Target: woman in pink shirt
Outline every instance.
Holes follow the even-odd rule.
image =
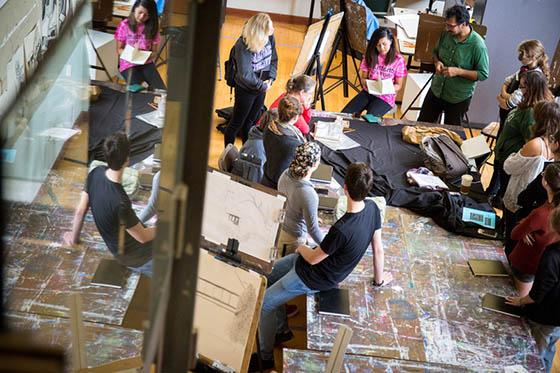
[[[311,104],[314,98],[315,82],[312,78],[306,75],[301,75],[290,79],[286,84],[286,92],[280,95],[270,106],[269,110],[278,107],[280,101],[286,96],[291,96],[297,98],[300,102],[302,106],[302,112],[297,121],[294,125],[301,131],[304,136],[309,133],[309,126],[308,124],[311,118]]]
[[[133,5],[130,14],[128,18],[120,22],[115,33],[115,38],[117,42],[117,52],[120,58],[127,44],[128,45],[144,51],[151,51],[151,55],[144,64],[140,65],[134,64],[121,58],[119,60],[119,70],[126,80],[128,85],[139,84],[145,81],[149,85],[150,89],[167,89],[157,70],[153,59],[160,41],[159,26],[156,2],[153,0],[136,0]]]
[[[407,74],[406,63],[403,57],[396,51],[395,42],[392,32],[387,27],[380,27],[373,34],[368,44],[366,52],[360,66],[360,83],[364,89],[347,104],[342,111],[345,113],[360,114],[365,109],[370,114],[381,117],[394,107],[396,94],[376,95],[370,94],[367,90],[366,79],[371,80],[382,80],[391,79],[396,93],[402,88],[403,79]]]

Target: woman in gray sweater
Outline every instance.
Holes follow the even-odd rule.
[[[278,190],[287,196],[287,209],[284,221],[278,242],[278,247],[281,253],[288,254],[292,252],[300,245],[306,243],[307,233],[309,233],[314,241],[319,245],[323,239],[324,235],[319,228],[317,215],[319,198],[310,180],[311,175],[317,168],[320,162],[321,152],[319,145],[314,142],[307,142],[296,147],[294,158],[289,167],[281,174],[278,184]]]

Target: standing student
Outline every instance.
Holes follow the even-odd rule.
[[[496,196],[502,197],[507,187],[509,176],[504,172],[503,167],[505,161],[509,155],[518,151],[523,147],[527,140],[531,138],[531,127],[534,123],[533,112],[533,107],[540,101],[552,101],[553,97],[547,85],[546,77],[540,71],[529,71],[522,74],[520,81],[520,88],[523,93],[523,101],[508,115],[502,132],[498,138],[494,149],[495,155],[493,175],[488,190],[488,194],[492,197]]]
[[[264,133],[263,141],[266,157],[266,161],[264,165],[262,184],[268,187],[276,189],[279,177],[289,166],[294,157],[297,146],[306,142],[305,138],[299,129],[294,125],[301,113],[301,105],[298,99],[291,97],[284,97],[280,102],[277,111],[278,119],[273,121],[268,124]]]
[[[260,13],[249,19],[243,28],[241,37],[237,40],[233,48],[233,56],[235,68],[235,98],[232,117],[227,125],[224,135],[225,146],[235,142],[235,138],[240,130],[243,143],[247,140],[250,128],[256,123],[264,103],[266,92],[271,86],[277,75],[277,64],[278,60],[275,46],[274,31],[273,23],[268,14]]]
[[[522,42],[517,48],[518,54],[518,58],[522,65],[515,73],[505,78],[501,88],[500,94],[496,97],[499,105],[500,127],[498,133],[498,137],[503,127],[506,119],[509,112],[522,102],[523,98],[523,92],[519,87],[521,74],[527,71],[537,70],[542,72],[548,79],[549,75],[548,57],[546,54],[544,47],[540,41],[535,39]]]
[[[125,133],[119,132],[108,137],[104,143],[104,153],[108,166],[99,166],[95,168],[88,174],[86,183],[74,216],[72,230],[64,234],[64,243],[70,245],[78,244],[84,218],[90,207],[97,228],[109,250],[118,262],[131,269],[151,277],[152,273],[152,245],[156,231],[155,227],[145,227],[135,214],[131,202],[122,185],[122,177],[129,160],[129,154],[130,144]],[[122,236],[120,229],[126,230]]]
[[[505,172],[509,177],[506,190],[503,198],[504,210],[504,219],[506,243],[505,247],[506,255],[510,253],[513,248],[514,242],[510,240],[510,233],[517,221],[515,214],[520,207],[517,203],[518,196],[529,184],[536,176],[542,172],[545,163],[553,160],[557,144],[552,135],[557,133],[560,129],[560,123],[552,114],[557,104],[553,102],[542,101],[537,103],[534,107],[534,123],[531,128],[531,139],[521,148],[519,152],[512,153],[505,161],[503,167]]]
[[[555,354],[556,350],[556,344],[560,337],[560,242],[556,242],[548,246],[542,256],[536,273],[534,282],[529,294],[523,297],[507,297],[507,303],[512,305],[525,307],[523,311],[528,320],[529,325],[536,342],[539,353],[545,367],[546,372],[550,372]],[[556,208],[551,214],[550,223],[552,231],[560,236],[560,209]]]
[[[402,87],[403,80],[407,73],[405,60],[396,50],[395,41],[392,33],[387,27],[380,27],[373,34],[368,43],[365,55],[360,66],[360,80],[363,90],[348,103],[341,111],[345,113],[360,114],[364,109],[370,114],[381,117],[392,109],[395,105],[396,93],[376,96],[369,93],[367,89],[366,80],[384,80],[389,79],[392,81],[395,91],[398,92]]]
[[[373,174],[369,166],[363,163],[354,163],[349,166],[344,181],[344,192],[347,198],[347,212],[331,227],[319,246],[313,248],[303,245],[298,247],[295,253],[284,257],[276,261],[268,278],[268,287],[264,296],[259,327],[259,339],[264,370],[274,367],[273,348],[275,335],[280,322],[285,322],[285,303],[302,294],[311,294],[335,288],[350,274],[359,263],[371,243],[373,250],[373,259],[374,287],[380,287],[389,283],[392,279],[392,274],[384,272],[384,253],[381,234],[381,219],[380,210],[374,202],[364,200],[372,188]],[[258,370],[257,354],[252,355],[249,372]]]
[[[443,32],[434,50],[433,61],[435,65],[435,71],[430,89],[426,95],[417,121],[431,122],[435,124],[442,112],[445,113],[445,123],[452,125],[461,125],[463,116],[468,110],[477,82],[487,79],[489,72],[489,65],[488,52],[483,39],[472,27],[469,23],[469,11],[463,6],[457,5],[448,9],[445,14],[445,27],[447,31]]]
[[[532,211],[526,218],[522,220],[516,225],[511,234],[512,239],[518,242],[508,258],[511,264],[515,286],[520,297],[528,295],[533,283],[535,274],[543,252],[545,247],[557,240],[556,234],[550,230],[549,217],[553,209],[557,207],[560,203],[560,164],[550,164],[543,173],[542,184],[547,194],[547,199],[544,204]]]
[[[319,145],[314,142],[308,142],[298,146],[295,151],[295,155],[288,169],[285,170],[280,177],[278,184],[278,191],[287,195],[287,204],[285,216],[278,241],[278,247],[280,251],[288,254],[293,252],[298,246],[306,243],[308,233],[316,243],[322,242],[324,235],[320,230],[317,216],[319,198],[310,180],[312,174],[318,167],[320,163],[321,151]]]
[[[151,51],[151,55],[144,65],[137,65],[129,62],[121,58],[119,60],[119,70],[129,84],[140,84],[145,81],[149,85],[150,89],[166,89],[165,85],[158,72],[153,59],[160,43],[159,24],[156,4],[154,0],[136,0],[131,8],[131,12],[127,19],[120,22],[115,33],[115,38],[117,42],[117,51],[119,58],[127,45],[146,51]]]
[[[300,102],[302,106],[302,112],[295,124],[294,124],[302,133],[305,137],[309,132],[309,124],[311,117],[311,105],[313,101],[316,83],[312,78],[306,75],[301,75],[294,78],[289,79],[286,85],[286,92],[282,94],[270,105],[270,109],[277,108],[281,99],[287,96],[291,96],[297,98]]]

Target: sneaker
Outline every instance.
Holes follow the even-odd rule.
[[[257,353],[253,353],[251,356],[250,363],[249,362],[248,372],[260,372],[261,370],[259,366],[259,361]],[[274,359],[272,358],[270,359],[262,359],[261,361],[262,365],[262,371],[267,370],[275,368]]]
[[[294,335],[291,330],[287,330],[276,334],[275,337],[275,341],[274,345],[276,346],[288,341],[294,338]]]
[[[285,306],[286,310],[286,316],[289,318],[296,316],[299,312],[297,305],[292,305],[288,304]]]

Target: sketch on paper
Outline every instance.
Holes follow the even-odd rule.
[[[250,187],[232,180],[228,176],[218,172],[208,172],[207,177],[203,221],[202,235],[208,240],[214,243],[226,245],[230,237],[239,240],[239,250],[252,256],[268,262],[270,255],[270,248],[274,247],[279,224],[279,217],[282,213],[285,201],[285,197],[270,194]]]
[[[197,352],[210,359],[220,361],[236,371],[242,371],[243,360],[251,353],[250,346],[255,337],[260,300],[264,294],[265,279],[257,273],[233,266],[216,259],[205,250],[201,250],[199,258],[199,275],[197,283],[197,292],[194,317],[194,326],[198,331]]]

